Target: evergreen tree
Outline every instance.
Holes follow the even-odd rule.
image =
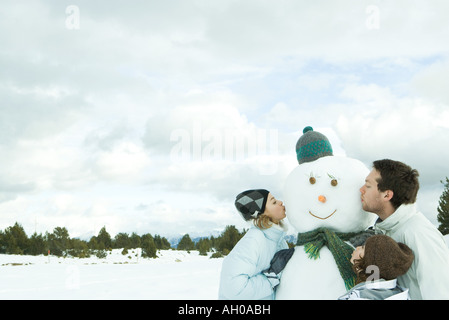
[[[29,248],[29,254],[33,255],[37,255],[46,254],[48,249],[47,250],[47,245],[42,234],[38,234],[35,232],[31,237],[29,243],[30,243]]]
[[[154,241],[157,249],[166,250],[171,248],[171,246],[167,239],[164,237],[159,236],[161,235],[155,235],[154,237]]]
[[[207,255],[207,252],[209,252],[211,248],[211,241],[207,238],[202,238],[197,242],[195,246],[197,250],[198,250],[200,255]]]
[[[141,237],[134,232],[133,232],[130,237],[130,248],[137,248],[141,247]]]
[[[218,238],[213,237],[215,236],[210,236],[209,240],[210,244],[210,247],[212,248],[216,248],[218,247],[217,243],[218,245]]]
[[[6,249],[5,236],[4,232],[0,230],[0,253],[6,253]]]
[[[23,228],[20,224],[16,222],[14,226],[6,228],[3,237],[3,244],[6,253],[13,254],[24,254],[28,253],[29,244],[29,240]]]
[[[178,250],[187,250],[187,251],[195,249],[194,248],[194,244],[189,235],[187,234],[185,234],[181,239],[177,247]]]
[[[110,235],[106,230],[105,225],[100,231],[97,237],[97,242],[99,246],[99,249],[111,249],[112,247],[112,240]]]
[[[79,239],[74,238],[70,240],[70,249],[68,252],[71,256],[82,258],[86,258],[90,256],[90,251],[87,242]]]
[[[146,234],[141,237],[142,256],[145,257],[153,258],[157,258],[156,254],[157,250],[153,237],[149,234]]]
[[[236,227],[232,225],[228,225],[219,239],[218,238],[217,249],[220,251],[224,254],[228,254],[233,248],[238,241],[242,238],[245,232],[241,233],[238,231]]]
[[[97,238],[96,236],[92,236],[89,241],[88,244],[89,249],[92,250],[98,250],[99,248],[99,247],[98,243]]]
[[[440,224],[438,228],[440,232],[444,235],[449,234],[449,180],[446,176],[446,182],[440,181],[444,184],[444,189],[439,201],[438,214],[437,219]]]
[[[118,233],[115,237],[113,243],[113,247],[117,249],[119,248],[123,248],[126,249],[131,248],[131,241],[128,234],[126,233]]]
[[[68,231],[65,227],[56,227],[51,234],[46,233],[46,240],[51,254],[58,256],[63,256],[70,247],[70,239]]]

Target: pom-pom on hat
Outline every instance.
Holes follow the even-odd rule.
[[[296,149],[297,159],[299,164],[306,162],[310,162],[315,160],[321,157],[328,156],[333,156],[333,152],[332,147],[329,141],[326,136],[316,131],[313,131],[313,127],[308,126],[303,129],[303,134],[298,140],[296,145]]]
[[[254,190],[248,190],[241,193],[236,197],[235,204],[236,207],[246,221],[257,218],[261,214],[265,211],[265,208],[268,197],[269,191],[264,189],[258,189]]]

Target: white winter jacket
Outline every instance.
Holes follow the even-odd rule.
[[[390,280],[378,279],[380,280],[364,282],[357,285],[345,294],[338,299],[340,300],[409,300],[410,298],[408,290],[397,285],[397,280],[395,279]]]
[[[379,219],[375,226],[376,233],[381,233],[392,237],[395,241],[404,243],[411,248],[415,256],[414,260],[410,268],[406,274],[398,277],[398,284],[409,289],[411,299],[449,299],[449,249],[442,235],[438,230],[422,213],[418,211],[415,204],[409,204],[407,205],[402,205],[390,216],[382,221]]]
[[[223,261],[221,275],[219,290],[219,299],[235,300],[240,299],[253,300],[270,299],[274,299],[274,291],[267,277],[261,272],[269,268],[271,260],[276,252],[282,249],[288,249],[288,246],[284,238],[286,233],[282,228],[274,224],[271,228],[261,230],[255,227],[250,228],[243,238],[237,243],[229,254]]]

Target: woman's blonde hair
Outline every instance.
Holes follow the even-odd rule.
[[[255,226],[261,229],[267,229],[271,227],[273,223],[272,219],[268,216],[264,214],[262,214],[257,217],[258,218],[253,219],[253,222]]]

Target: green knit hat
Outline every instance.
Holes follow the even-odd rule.
[[[298,140],[296,145],[296,149],[297,159],[299,164],[306,162],[310,162],[315,160],[321,157],[328,156],[333,156],[333,152],[332,147],[329,141],[326,136],[318,132],[314,131],[312,127],[308,126],[303,129],[303,134]]]

